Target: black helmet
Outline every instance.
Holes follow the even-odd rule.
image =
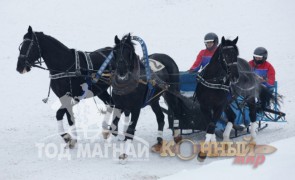
[[[210,50],[214,48],[218,45],[219,41],[218,42],[218,37],[215,33],[211,32],[212,33],[207,33],[204,38],[204,42],[206,43],[207,42],[213,41],[214,43],[213,47],[211,48],[210,49]]]
[[[254,51],[253,58],[256,64],[261,64],[266,61],[266,60],[268,56],[268,51],[263,47],[257,47]],[[262,60],[256,60],[257,56],[258,58],[262,58]]]

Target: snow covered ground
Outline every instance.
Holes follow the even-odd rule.
[[[57,144],[63,143],[57,135],[55,115],[57,104],[57,98],[52,94],[47,105],[40,100],[47,96],[49,81],[48,72],[34,68],[29,74],[21,75],[15,71],[18,54],[18,47],[30,24],[35,31],[42,31],[46,34],[54,37],[70,48],[89,51],[108,46],[113,46],[115,35],[121,36],[129,32],[144,39],[147,45],[149,53],[159,52],[168,54],[175,59],[181,70],[187,70],[193,62],[199,50],[204,48],[203,39],[204,35],[209,32],[214,32],[221,36],[232,39],[239,35],[240,57],[250,60],[254,49],[259,46],[265,46],[269,52],[269,61],[275,66],[279,88],[279,92],[285,96],[284,103],[282,110],[287,113],[287,123],[270,123],[268,128],[260,132],[258,138],[258,144],[267,144],[271,143],[278,148],[277,154],[266,156],[265,168],[264,172],[270,173],[274,171],[270,166],[277,166],[279,160],[287,158],[280,150],[285,153],[285,149],[294,145],[295,127],[294,117],[295,85],[295,79],[292,74],[295,63],[295,54],[293,45],[295,41],[294,10],[295,1],[287,0],[283,2],[275,0],[247,0],[243,1],[227,0],[222,1],[206,0],[110,0],[106,1],[98,0],[75,1],[69,0],[25,0],[21,1],[15,0],[6,1],[2,0],[0,4],[1,40],[0,46],[1,98],[0,154],[0,179],[97,179],[155,179],[166,177],[172,179],[180,176],[169,176],[179,172],[202,179],[210,169],[211,176],[220,177],[220,173],[231,173],[235,177],[247,177],[240,174],[244,167],[246,173],[256,173],[263,168],[264,164],[256,169],[244,166],[238,168],[230,164],[231,158],[219,163],[223,158],[208,158],[203,165],[198,164],[196,159],[189,161],[184,161],[174,157],[161,157],[157,154],[149,153],[147,159],[140,161],[132,161],[122,167],[113,157],[105,158],[100,157],[86,158],[76,158],[77,149],[71,150],[72,159],[53,157],[40,157],[38,143]],[[83,130],[88,128],[94,132],[101,132],[100,124],[103,117],[98,111],[93,100],[89,99],[81,102],[75,109],[81,137],[81,144],[103,144],[101,137],[97,136],[90,140],[83,137]],[[144,142],[148,142],[150,146],[154,144],[157,131],[157,125],[155,117],[150,108],[146,107],[141,113],[136,133]],[[291,174],[295,162],[287,161],[288,165],[274,170],[279,171],[271,178],[278,179],[283,172],[286,177]],[[201,140],[205,137],[201,134],[189,136],[197,141]],[[167,129],[164,133],[164,138],[171,141],[171,133]],[[294,151],[289,150],[290,159],[295,155]],[[289,138],[281,144],[273,142]],[[268,177],[259,175],[257,178],[268,179]],[[138,45],[138,54],[142,55]],[[256,179],[256,175],[250,178]],[[111,142],[117,143],[115,139]]]

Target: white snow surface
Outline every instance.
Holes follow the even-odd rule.
[[[230,0],[217,1],[211,0],[107,0],[86,0],[82,1],[72,0],[6,0],[0,0],[1,39],[0,48],[1,95],[0,158],[0,179],[84,179],[155,179],[167,177],[167,179],[188,179],[207,178],[210,171],[210,179],[225,177],[260,179],[277,179],[283,177],[291,177],[294,164],[292,158],[295,154],[292,148],[294,147],[295,125],[294,119],[295,83],[294,73],[295,57],[294,45],[295,39],[294,10],[295,4],[293,0],[278,1],[274,0],[246,0],[242,1]],[[71,160],[54,158],[38,157],[38,149],[36,143],[41,142],[59,144],[63,141],[56,135],[57,129],[55,115],[58,104],[56,97],[52,92],[49,103],[45,104],[40,100],[47,96],[49,81],[48,72],[34,68],[29,73],[22,75],[15,71],[19,53],[18,47],[30,24],[36,32],[41,31],[59,40],[68,47],[86,51],[91,51],[108,46],[113,46],[115,34],[121,37],[129,32],[144,39],[147,45],[149,53],[164,53],[170,55],[176,62],[182,71],[188,70],[194,61],[199,50],[204,49],[203,38],[207,32],[215,32],[219,37],[223,36],[232,39],[239,35],[238,45],[241,57],[250,61],[255,47],[263,46],[269,50],[269,60],[276,69],[276,76],[279,86],[279,93],[285,96],[282,109],[287,115],[288,123],[269,123],[269,127],[258,133],[257,144],[272,144],[279,150],[274,154],[266,156],[266,162],[256,169],[246,166],[237,167],[231,163],[234,159],[214,158],[208,158],[201,166],[196,160],[184,161],[174,157],[161,157],[157,154],[149,153],[148,161],[132,161],[123,166],[112,158],[72,158]],[[100,134],[103,116],[98,111],[93,100],[89,99],[81,102],[75,107],[77,125],[81,129],[90,129]],[[150,146],[156,142],[157,126],[156,119],[150,107],[142,109],[137,128],[136,135],[148,142]],[[102,143],[103,141],[99,135],[95,139],[90,141],[82,138],[81,143]],[[196,141],[204,140],[204,133],[188,136]],[[164,139],[172,140],[171,131],[167,129],[164,133]],[[101,101],[96,98],[99,108],[103,107]],[[141,56],[140,46],[137,44],[137,52]],[[77,150],[73,149],[70,153],[75,154]],[[165,130],[168,123],[166,118]]]

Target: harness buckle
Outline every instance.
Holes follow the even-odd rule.
[[[80,69],[77,69],[75,72],[76,76],[81,76],[81,72]]]
[[[153,86],[155,86],[157,84],[155,80],[154,79],[150,79],[152,80],[149,80],[149,83]]]

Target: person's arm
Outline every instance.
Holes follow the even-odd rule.
[[[271,64],[270,63],[267,74],[267,78],[265,84],[267,87],[273,87],[275,82],[275,70]]]
[[[202,61],[202,59],[203,51],[200,51],[194,63],[190,69],[190,71],[196,72],[200,69]]]

